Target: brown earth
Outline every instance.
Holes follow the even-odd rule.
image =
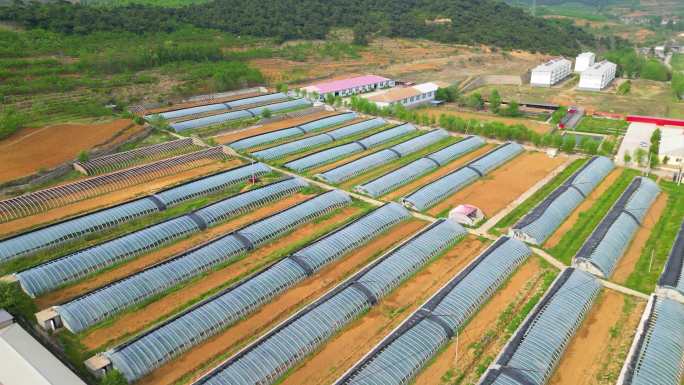
[[[235,230],[250,223],[255,222],[276,212],[287,208],[307,199],[308,197],[302,194],[296,194],[264,207],[258,208],[248,214],[239,217],[217,226],[208,229],[191,237],[136,258],[115,268],[94,276],[76,284],[45,295],[34,300],[40,309],[62,303],[119,279],[129,276],[147,267],[215,238]]]
[[[559,157],[551,158],[541,152],[527,152],[518,156],[492,172],[443,201],[439,203],[427,212],[432,215],[437,215],[442,212],[463,203],[471,204],[481,209],[487,217],[491,217],[499,211],[507,206],[526,191],[563,163],[566,159]]]
[[[261,125],[254,126],[239,130],[235,130],[228,133],[218,135],[214,137],[217,142],[221,144],[225,144],[249,137],[278,130],[296,125],[306,123],[321,118],[337,114],[337,112],[324,111],[300,117],[282,120]]]
[[[382,198],[389,201],[398,199],[444,176],[457,169],[467,163],[493,149],[496,146],[492,144],[485,144],[485,145],[456,159],[445,166],[439,168],[433,172],[420,178],[389,193]]]
[[[434,293],[473,260],[486,245],[475,237],[468,237],[402,284],[387,297],[361,317],[343,329],[335,338],[328,342],[312,356],[288,374],[282,383],[283,385],[316,384],[331,383],[355,363]]]
[[[623,170],[619,169],[614,169],[588,196],[570,215],[548,239],[544,244],[545,249],[550,249],[557,245],[565,234],[570,231],[579,218],[580,214],[590,209],[593,205],[614,183],[621,174]]]
[[[168,385],[176,383],[180,379],[201,369],[205,370],[235,352],[267,330],[281,322],[303,306],[311,302],[329,290],[335,285],[394,245],[418,231],[426,223],[415,219],[411,219],[337,262],[326,267],[311,277],[285,292],[244,320],[234,325],[221,334],[196,347],[142,379],[140,384]]]
[[[607,289],[603,291],[570,343],[549,383],[551,385],[603,385],[614,384],[622,364],[628,351],[645,305],[644,301],[638,301],[633,311],[625,312],[626,301],[636,301],[620,293]]]
[[[76,215],[121,203],[190,180],[196,179],[219,171],[228,169],[241,165],[242,161],[238,159],[231,159],[224,162],[216,162],[203,166],[183,171],[151,181],[81,201],[68,205],[49,210],[45,212],[4,223],[0,223],[0,236],[4,237],[10,234],[24,231],[30,228],[71,217]]]
[[[107,143],[121,143],[142,130],[142,126],[135,125],[130,119],[119,119],[111,122],[98,124],[64,124],[35,128],[23,129],[6,139],[0,142],[0,165],[5,166],[0,169],[0,182],[5,182],[35,173],[42,169],[50,169],[76,159],[79,153]]]
[[[514,310],[520,309],[538,287],[543,270],[540,265],[540,258],[531,258],[522,264],[506,283],[498,290],[474,316],[459,334],[456,344],[453,339],[415,379],[414,385],[450,384],[451,382],[444,379],[450,373],[466,373],[468,377],[461,384],[473,383],[477,381],[479,376],[473,369],[479,364],[484,357],[495,357],[507,341],[508,337],[504,330],[499,330],[499,319],[502,313],[511,305],[515,305]],[[474,347],[477,343],[483,349],[480,355],[474,354]]]
[[[145,114],[152,114],[181,109],[200,106],[211,104],[226,102],[234,100],[257,96],[262,94],[259,92],[248,92],[240,94],[207,100],[200,101],[180,103],[174,104],[170,106],[159,107],[145,110]]]
[[[612,276],[612,280],[623,285],[629,276],[633,271],[635,266],[639,259],[642,251],[651,234],[651,232],[656,225],[664,210],[667,204],[667,193],[663,192],[658,197],[648,211],[642,223],[623,257],[618,263]]]
[[[540,121],[522,118],[511,118],[503,117],[488,113],[483,113],[464,111],[457,111],[448,106],[444,107],[426,109],[422,111],[438,119],[441,114],[459,117],[463,119],[474,119],[482,121],[489,121],[500,122],[509,125],[522,124],[540,134],[548,133],[552,128],[550,125]]]
[[[175,291],[146,306],[143,311],[132,312],[124,314],[111,323],[104,327],[93,330],[80,341],[89,349],[101,347],[128,335],[139,331],[161,318],[177,312],[181,306],[201,296],[218,289],[261,267],[270,262],[273,254],[277,254],[292,243],[315,238],[320,230],[334,224],[339,224],[345,221],[349,217],[359,213],[361,209],[354,207],[348,207],[343,209],[335,215],[318,223],[309,223],[298,228],[288,235],[257,249],[238,262],[233,263],[220,270],[211,272],[187,284],[180,290]]]

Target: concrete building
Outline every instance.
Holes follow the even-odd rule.
[[[587,69],[595,64],[596,56],[593,52],[584,52],[577,56],[576,58],[574,72],[581,73]]]
[[[592,91],[600,91],[608,86],[615,78],[617,67],[618,66],[614,63],[605,60],[591,66],[581,73],[578,89]]]
[[[437,89],[448,86],[448,84],[437,82],[428,82],[409,87],[399,88],[394,88],[383,92],[379,92],[372,95],[368,95],[367,99],[373,102],[380,107],[386,107],[395,104],[401,104],[406,107],[411,107],[428,103],[435,100],[436,93]]]
[[[5,385],[85,385],[84,381],[77,376],[25,330],[19,324],[15,323],[12,316],[0,308],[0,384]]]
[[[662,165],[666,156],[669,160],[665,166],[676,167],[684,167],[684,128],[670,125],[664,126],[659,126],[653,123],[633,122],[629,127],[618,151],[617,158],[618,163],[623,164],[625,154],[629,154],[633,158],[636,150],[640,148],[647,152],[650,146],[650,139],[654,131],[659,127],[661,131],[661,141],[658,156]],[[637,160],[632,160],[633,165]]]
[[[556,58],[538,66],[533,69],[531,74],[530,85],[538,87],[550,87],[558,83],[569,76],[572,71],[572,62],[564,58]]]
[[[339,96],[344,97],[351,96],[357,94],[369,92],[379,89],[394,87],[395,83],[393,80],[379,76],[373,75],[362,76],[313,84],[302,88],[309,93],[315,92],[319,94],[320,100],[324,100],[327,95]]]

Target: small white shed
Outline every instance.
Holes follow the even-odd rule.
[[[478,207],[471,205],[467,204],[463,204],[456,207],[450,211],[448,217],[453,220],[461,224],[469,226],[474,226],[485,218],[484,214]]]

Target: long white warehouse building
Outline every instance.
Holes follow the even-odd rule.
[[[572,62],[564,58],[557,58],[549,61],[536,67],[532,70],[530,83],[532,86],[543,87],[549,87],[554,85],[569,76],[572,72]]]
[[[615,78],[617,66],[614,62],[604,61],[595,64],[581,73],[578,89],[592,91],[599,91],[607,87]]]

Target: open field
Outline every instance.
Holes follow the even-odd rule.
[[[380,255],[381,253],[417,231],[426,223],[413,219],[401,225],[332,264],[282,294],[246,318],[210,340],[194,348],[160,368],[141,380],[139,384],[170,385],[189,377],[234,352],[286,318],[303,306],[323,294],[350,274]]]
[[[6,165],[0,169],[0,183],[5,182],[58,166],[62,164],[76,159],[81,151],[88,151],[100,145],[122,143],[142,130],[142,126],[135,125],[130,119],[119,119],[107,123],[79,124],[63,124],[22,130],[0,142],[0,164]]]
[[[281,383],[284,385],[313,384],[331,383],[355,363],[367,352],[427,299],[431,295],[462,269],[483,250],[486,244],[473,237],[469,236],[407,280],[367,313],[347,326],[335,337],[328,342],[313,356],[303,362],[292,370]]]
[[[549,385],[611,385],[615,383],[632,342],[639,321],[645,307],[645,302],[624,295],[616,292],[604,289],[567,348],[554,374],[549,381]]]
[[[684,117],[684,103],[675,101],[673,97],[669,83],[637,79],[633,79],[630,93],[626,95],[615,95],[615,82],[609,90],[601,92],[594,92],[576,91],[571,87],[538,88],[527,85],[519,86],[500,85],[494,86],[485,86],[474,91],[487,96],[493,88],[497,89],[505,100],[511,99],[528,102],[539,102],[554,103],[564,105],[578,105],[586,108],[589,115],[594,111],[614,113],[625,115],[633,114],[640,115],[650,115],[680,118]]]
[[[428,214],[436,216],[444,216],[454,207],[460,204],[471,204],[481,209],[487,217],[491,217],[505,207],[564,162],[566,158],[560,157],[550,158],[544,152],[526,152],[507,162],[491,173],[477,180],[472,184],[429,209]]]
[[[238,159],[231,159],[224,162],[214,162],[206,165],[156,179],[156,180],[133,186],[106,194],[77,202],[66,206],[58,207],[42,213],[17,219],[9,222],[0,223],[0,235],[5,236],[37,226],[49,223],[101,208],[107,207],[158,191],[186,181],[195,179],[240,165],[242,161]]]
[[[415,385],[463,385],[475,383],[491,361],[498,353],[527,312],[537,303],[556,272],[539,258],[533,257],[522,264],[480,310],[473,316],[459,333],[458,340],[454,339],[433,359],[417,377],[415,381]]]
[[[543,134],[550,132],[553,128],[550,124],[531,119],[523,118],[511,118],[498,116],[494,114],[455,110],[452,106],[447,105],[439,108],[433,108],[421,109],[421,112],[425,112],[437,119],[442,114],[459,117],[466,120],[473,119],[485,122],[498,122],[511,125],[521,124],[538,133]]]

